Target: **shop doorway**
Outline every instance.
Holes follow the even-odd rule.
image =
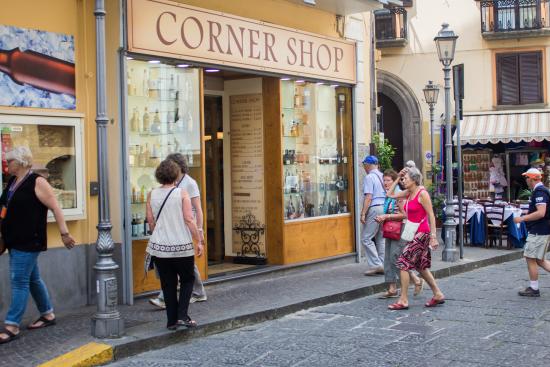
[[[205,71],[204,82],[204,130],[205,152],[205,197],[206,201],[205,222],[207,231],[208,265],[208,277],[230,276],[235,273],[252,270],[264,265],[249,262],[251,254],[246,252],[241,242],[243,238],[239,232],[242,219],[251,213],[258,222],[265,223],[263,179],[263,155],[262,78],[254,75],[229,71]],[[265,249],[262,255],[266,256]]]
[[[384,136],[395,149],[396,154],[394,156],[392,162],[392,167],[396,170],[398,170],[404,166],[403,143],[403,137],[405,133],[403,129],[402,117],[398,107],[394,101],[383,93],[378,93],[378,105],[381,109],[380,129],[384,134]]]

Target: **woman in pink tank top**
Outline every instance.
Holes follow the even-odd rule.
[[[406,198],[405,210],[408,222],[419,223],[418,229],[413,240],[407,243],[402,253],[398,259],[396,265],[400,270],[401,295],[399,301],[387,307],[392,310],[403,310],[409,307],[408,301],[409,271],[413,270],[417,270],[429,285],[433,293],[433,297],[424,305],[427,307],[433,307],[445,303],[445,297],[437,285],[435,280],[429,269],[431,266],[431,257],[430,248],[435,250],[439,245],[436,234],[435,216],[433,212],[431,199],[429,194],[421,184],[422,180],[422,175],[417,168],[407,168],[400,172],[405,190],[394,195],[396,197]]]

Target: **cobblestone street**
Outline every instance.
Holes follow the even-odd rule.
[[[426,288],[421,296],[411,299],[409,311],[389,311],[385,308],[392,300],[379,300],[376,295],[348,302],[310,309],[276,320],[195,340],[163,349],[149,352],[112,364],[117,367],[142,366],[221,366],[238,365],[261,366],[428,366],[546,366],[550,355],[550,277],[541,273],[541,298],[519,298],[516,291],[525,286],[527,275],[524,260],[518,260],[443,279],[438,282],[448,298],[442,307],[427,310],[422,304],[432,295]]]

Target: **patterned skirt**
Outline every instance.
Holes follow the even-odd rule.
[[[429,246],[430,238],[430,234],[419,232],[412,241],[408,242],[398,259],[396,265],[398,269],[405,271],[415,270],[419,271],[427,269],[431,267],[431,254]]]

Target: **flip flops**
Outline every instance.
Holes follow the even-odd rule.
[[[7,329],[4,329],[0,331],[1,334],[5,334],[8,335],[8,338],[2,339],[0,339],[0,344],[3,344],[8,343],[20,337],[20,333],[16,334]]]
[[[435,298],[431,298],[425,305],[425,307],[432,308],[430,307],[435,307],[437,306],[445,303],[445,298],[439,299],[439,300]]]
[[[182,326],[184,326],[188,328],[192,328],[197,327],[198,323],[189,317],[185,320],[179,320],[177,321],[177,325]]]
[[[30,325],[26,328],[29,330],[34,330],[43,328],[55,325],[56,324],[56,320],[55,318],[51,320],[46,319],[44,316],[41,316],[40,318],[35,321]],[[31,326],[39,322],[42,322],[42,324],[38,326]]]
[[[391,304],[388,306],[388,309],[393,310],[407,310],[409,307],[398,302]]]
[[[382,299],[396,298],[399,297],[399,296],[397,291],[393,293],[388,291],[382,294],[382,295],[377,298]]]

